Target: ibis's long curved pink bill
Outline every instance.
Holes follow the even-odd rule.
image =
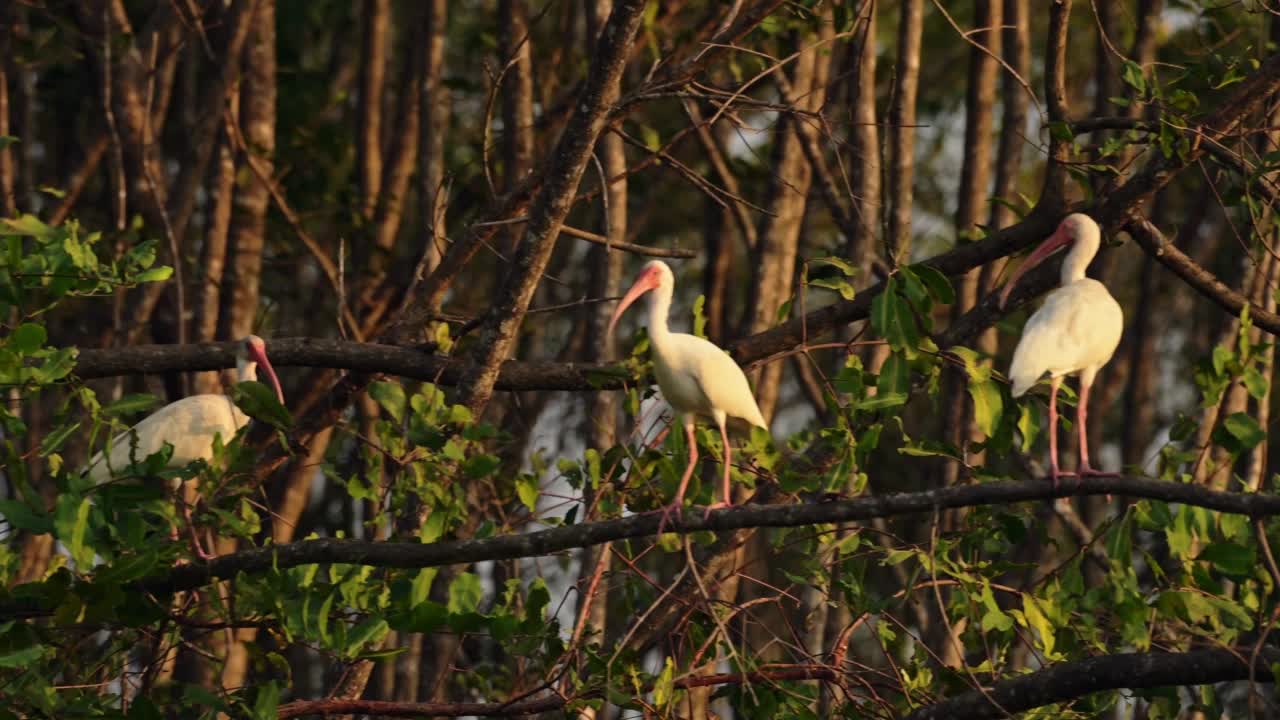
[[[642,295],[646,292],[655,288],[655,273],[646,272],[639,277],[620,301],[611,318],[606,333],[606,337],[612,337],[617,323],[624,311]]]
[[[265,371],[277,395],[279,401],[283,406],[285,402],[281,384],[267,356],[264,348],[250,342],[248,349],[248,355],[259,367]]]
[[[1055,232],[1033,251],[1004,286],[1000,295],[999,306],[1002,310],[1007,303],[1007,298],[1022,277],[1033,268],[1041,263],[1056,251],[1070,243],[1073,238],[1060,227]]]

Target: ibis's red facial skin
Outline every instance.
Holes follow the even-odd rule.
[[[245,347],[248,358],[264,370],[276,392],[279,402],[283,405],[285,401],[279,380],[266,354],[265,343],[259,338],[254,337],[246,340]]]
[[[1005,285],[1000,296],[999,307],[1003,309],[1011,292],[1023,275],[1042,262],[1056,251],[1074,241],[1074,237],[1065,222],[1057,227],[1054,233],[1037,248],[1018,269],[1013,276]]]
[[[658,287],[661,281],[661,269],[656,267],[650,267],[642,272],[620,302],[611,318],[606,334],[607,338],[612,336],[619,318],[630,305],[643,294]]]

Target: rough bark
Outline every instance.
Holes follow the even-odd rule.
[[[767,210],[759,230],[759,242],[754,259],[754,273],[744,330],[748,333],[758,332],[777,324],[779,309],[793,294],[797,255],[813,171],[805,155],[797,123],[806,121],[795,115],[780,116],[770,163],[772,175],[766,200],[761,204]],[[820,34],[803,35],[799,39],[801,50],[787,83],[791,89],[789,96],[799,110],[811,113],[819,112],[824,106],[830,54],[822,51],[818,44],[832,35],[829,23],[822,23]],[[765,367],[756,378],[755,389],[758,406],[766,419],[771,419],[776,409],[784,364],[774,363]]]
[[[16,192],[17,174],[14,154],[8,139],[12,134],[10,119],[9,83],[14,64],[12,48],[16,8],[8,4],[0,10],[0,211],[4,216],[11,217],[17,214],[17,201]]]
[[[219,138],[208,190],[211,201],[206,222],[200,260],[199,291],[196,298],[193,340],[197,342],[210,342],[216,339],[221,303],[221,297],[236,178],[236,155],[232,139],[225,131]],[[196,375],[193,387],[196,393],[214,393],[220,386],[217,373],[206,372]],[[229,112],[233,117],[238,111],[238,93],[229,100]]]
[[[259,304],[263,255],[265,248],[266,214],[271,195],[266,183],[250,173],[238,185],[234,196],[229,236],[229,258],[223,296],[223,307],[219,321],[224,338],[241,338],[253,332]],[[251,35],[244,49],[244,70],[239,107],[239,130],[244,142],[241,153],[251,156],[264,173],[270,175],[275,142],[277,88],[276,80],[275,0],[260,0]]]
[[[849,102],[851,111],[850,148],[849,164],[851,168],[853,201],[852,209],[859,233],[847,239],[848,259],[856,264],[862,272],[861,285],[869,284],[870,260],[874,257],[881,224],[881,153],[876,103],[876,74],[877,60],[876,1],[865,2],[859,21],[862,25],[855,44],[851,50],[853,67],[849,75]]]
[[[476,416],[488,404],[502,363],[515,343],[518,331],[551,252],[595,143],[604,127],[609,107],[616,99],[625,62],[639,24],[643,3],[633,0],[617,3],[602,33],[583,93],[551,157],[545,173],[546,180],[531,205],[529,223],[509,277],[480,327],[478,344],[470,359],[471,367],[465,374],[461,399]]]
[[[1017,77],[1007,71],[999,71],[1001,76],[1001,104],[1003,109],[992,196],[995,200],[991,206],[989,226],[994,229],[1004,228],[1016,221],[1016,213],[1007,203],[1018,203],[1016,194],[1021,171],[1030,99]],[[1004,60],[1023,80],[1031,76],[1031,53],[1029,0],[1004,0],[1004,28],[1001,47]],[[995,286],[1005,263],[998,261],[983,265],[978,288],[979,295],[990,292]],[[994,352],[997,342],[995,331],[991,330],[980,336],[979,347],[988,352]]]
[[[501,53],[506,64],[502,85],[502,100],[504,177],[503,186],[508,193],[525,178],[532,168],[534,156],[533,79],[532,44],[529,25],[529,6],[527,0],[500,0],[499,9]]]
[[[427,0],[424,12],[425,43],[422,48],[424,67],[420,102],[419,179],[420,202],[419,213],[424,245],[419,266],[415,273],[414,282],[435,269],[443,252],[445,237],[445,208],[447,204],[447,191],[445,184],[444,148],[449,126],[450,105],[448,92],[443,82],[445,66],[445,50],[448,0]]]
[[[996,89],[997,58],[1000,53],[1003,0],[975,0],[975,29],[971,35],[975,45],[970,47],[964,148],[955,224],[958,243],[973,240],[981,231],[978,226],[987,216],[987,202],[990,180],[992,135]],[[952,368],[949,372],[949,390],[943,394],[949,399],[949,410],[943,429],[949,429],[949,442],[964,449],[969,442],[984,439],[969,415],[970,402],[966,391],[967,377],[963,371]],[[956,285],[956,301],[951,309],[953,322],[977,303],[981,270],[968,271]],[[960,464],[952,462],[945,465],[944,484],[953,485],[959,478]],[[965,460],[980,465],[984,461],[980,453]],[[979,349],[990,354],[996,349],[990,345]]]
[[[357,147],[362,214],[371,218],[376,207],[383,177],[382,163],[383,97],[391,40],[389,31],[391,20],[390,0],[364,0],[361,6],[363,26],[359,94],[360,101]]]
[[[897,35],[898,54],[895,68],[894,89],[889,118],[889,157],[891,164],[888,177],[889,195],[886,247],[889,263],[909,262],[911,242],[911,220],[913,191],[916,106],[919,77],[924,0],[903,0],[900,6]]]

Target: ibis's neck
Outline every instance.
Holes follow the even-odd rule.
[[[648,308],[648,333],[651,341],[656,348],[665,345],[671,334],[668,325],[668,319],[670,307],[672,300],[672,288],[660,286],[652,291],[647,298]]]
[[[1060,279],[1062,285],[1067,285],[1085,278],[1087,268],[1094,258],[1099,248],[1100,240],[1096,235],[1085,233],[1074,241],[1062,264]]]
[[[239,382],[253,381],[257,381],[257,363],[251,360],[237,359],[237,373]]]

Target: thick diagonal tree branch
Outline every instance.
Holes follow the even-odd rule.
[[[1253,303],[1246,297],[1219,280],[1213,273],[1201,266],[1179,249],[1153,224],[1145,218],[1137,218],[1126,227],[1131,236],[1149,255],[1175,274],[1203,296],[1237,316],[1246,305],[1250,305],[1250,317],[1255,325],[1274,334],[1280,334],[1280,314],[1269,311]]]
[[[480,330],[480,341],[461,380],[461,401],[477,415],[486,406],[497,382],[502,361],[510,354],[531,300],[548,262],[597,138],[605,126],[610,108],[618,96],[621,78],[632,43],[639,27],[644,4],[641,0],[629,0],[617,4],[602,31],[585,87],[544,172],[545,181],[532,203],[527,224],[510,274],[497,301],[490,308]]]

